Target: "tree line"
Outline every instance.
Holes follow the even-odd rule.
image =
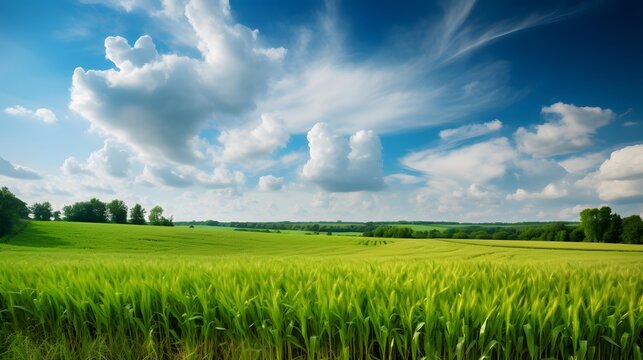
[[[339,222],[335,223],[312,222],[310,223],[290,222],[286,221],[282,222],[223,222],[212,220],[204,221],[192,221],[176,223],[182,225],[193,225],[220,226],[229,227],[237,229],[281,230],[297,230],[313,232],[363,232],[373,228],[372,223],[343,223]]]
[[[162,226],[174,226],[173,217],[166,218],[163,214],[164,210],[161,206],[157,205],[150,210],[146,221],[146,209],[137,203],[129,209],[124,201],[116,199],[106,203],[96,198],[64,206],[62,211],[54,210],[50,202],[35,203],[30,206],[18,198],[6,187],[1,187],[0,192],[0,237],[13,232],[20,227],[22,220],[31,219],[38,221],[63,221],[80,222],[111,223],[143,225],[148,224]]]
[[[403,238],[442,238],[465,239],[530,240],[588,242],[643,244],[643,221],[639,215],[633,215],[623,218],[618,213],[612,213],[611,208],[605,206],[600,208],[590,208],[583,210],[580,214],[580,224],[574,225],[562,222],[536,225],[525,225],[520,227],[500,226],[480,226],[450,227],[441,231],[437,229],[427,230],[414,230],[410,227],[386,225],[380,225],[362,234],[366,237]]]

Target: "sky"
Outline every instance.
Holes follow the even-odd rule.
[[[624,216],[643,213],[643,5],[638,1],[451,1],[331,0],[326,1],[174,0],[0,1],[0,183],[28,203],[50,201],[55,209],[94,197],[107,201],[118,199],[150,208],[158,204],[177,220],[264,221],[363,221],[408,220],[471,222],[577,220],[581,209],[606,205]]]

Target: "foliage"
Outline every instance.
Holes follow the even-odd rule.
[[[318,358],[363,359],[523,359],[530,358],[585,359],[640,358],[643,316],[641,251],[630,245],[487,240],[447,241],[401,240],[366,246],[348,237],[311,236],[182,228],[142,227],[127,225],[38,222],[11,239],[15,246],[0,244],[0,285],[0,354],[9,358],[122,358],[126,359],[235,358],[272,359]]]
[[[35,203],[30,207],[30,211],[33,216],[33,220],[46,221],[50,221],[53,215],[53,210],[52,205],[48,202],[41,203]]]
[[[115,223],[120,223],[122,224],[127,223],[127,215],[128,209],[125,203],[121,200],[116,199],[107,204],[107,210],[110,222]]]
[[[20,223],[22,218],[26,217],[29,212],[26,203],[19,199],[6,187],[2,187],[0,190],[0,237],[8,234],[16,230]]]
[[[396,238],[413,238],[413,230],[407,227],[399,226],[382,225],[375,228],[374,230],[366,232],[363,235],[367,237],[373,237]]]
[[[146,211],[141,205],[137,203],[130,210],[130,218],[129,222],[132,224],[139,225],[143,225],[146,223],[145,219],[145,215]]]
[[[150,210],[149,219],[149,221],[151,225],[163,226],[174,226],[173,223],[173,219],[172,217],[168,218],[163,217],[163,209],[161,206],[157,205]]]
[[[622,242],[630,244],[643,244],[643,221],[639,215],[631,215],[633,216],[625,217],[622,221]]]
[[[78,202],[72,205],[64,206],[63,211],[65,220],[77,222],[89,222],[102,223],[107,222],[107,205],[98,199],[93,198],[88,201],[82,202]]]

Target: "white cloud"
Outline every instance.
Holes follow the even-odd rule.
[[[497,119],[481,124],[470,124],[451,129],[447,129],[440,131],[439,135],[441,139],[455,141],[467,139],[484,135],[498,131],[502,128],[502,122]]]
[[[258,183],[258,188],[262,191],[274,191],[281,190],[284,186],[284,177],[276,177],[272,175],[268,175],[266,176],[260,176]]]
[[[12,178],[30,180],[34,180],[43,178],[38,173],[28,168],[19,165],[15,165],[10,162],[4,158],[0,157],[0,176],[4,176]]]
[[[263,52],[255,31],[234,22],[224,2],[216,6],[200,0],[193,0],[185,8],[185,15],[198,39],[198,47],[201,57],[195,58],[170,54],[162,55],[158,53],[150,36],[141,36],[131,48],[123,37],[108,37],[105,41],[106,55],[117,69],[86,71],[79,67],[73,72],[70,108],[88,120],[92,126],[129,145],[149,159],[160,159],[180,163],[193,161],[197,157],[194,143],[199,131],[211,120],[222,121],[228,116],[237,115],[252,108],[255,103],[255,97],[266,89],[268,79],[279,64],[271,52]]]
[[[643,178],[643,144],[628,146],[611,153],[610,158],[604,162],[599,169],[599,177],[604,180],[627,180]]]
[[[543,190],[539,192],[531,193],[523,189],[518,188],[514,194],[509,194],[505,197],[509,200],[518,200],[516,201],[531,200],[556,199],[565,197],[568,193],[567,190],[559,187],[554,184],[548,184]]]
[[[601,165],[597,173],[589,176],[589,180],[583,179],[592,183],[592,178],[597,189],[600,199],[608,201],[613,200],[628,200],[640,199],[643,195],[643,143],[638,145],[628,146],[611,153],[610,158]]]
[[[310,158],[304,166],[302,173],[303,178],[318,185],[326,191],[335,192],[345,192],[371,190],[381,190],[384,184],[383,179],[381,154],[382,148],[379,138],[371,131],[361,130],[352,135],[348,141],[342,136],[332,131],[327,123],[317,123],[308,133],[307,137],[309,145]]]
[[[112,139],[106,139],[102,148],[90,154],[86,162],[82,162],[73,156],[66,158],[61,168],[62,172],[66,175],[107,175],[114,178],[124,178],[128,176],[132,160],[132,154],[127,148]]]
[[[591,153],[580,156],[569,158],[557,163],[561,166],[569,173],[583,173],[587,171],[596,169],[597,166],[605,161],[605,155],[602,153]]]
[[[545,157],[576,152],[586,148],[592,144],[592,136],[598,128],[605,126],[616,116],[610,109],[602,109],[598,107],[578,107],[574,105],[559,102],[542,109],[543,114],[552,116],[552,120],[536,126],[534,132],[521,127],[515,132],[515,138],[520,151],[540,157]]]
[[[285,146],[288,140],[289,136],[283,122],[278,118],[264,113],[261,117],[261,124],[252,130],[238,129],[234,129],[222,132],[218,139],[224,146],[223,156],[225,160],[234,161],[242,161],[265,157],[269,155],[277,149]]]
[[[52,110],[45,108],[39,108],[35,110],[28,109],[18,105],[14,105],[16,106],[4,108],[4,112],[10,115],[15,116],[36,119],[43,121],[44,123],[51,124],[55,123],[58,120],[55,114]]]
[[[86,164],[80,161],[76,157],[72,156],[65,159],[61,167],[62,173],[69,176],[78,175],[88,175],[93,174],[88,168]]]
[[[103,148],[89,155],[87,162],[87,167],[97,173],[110,175],[110,176],[118,178],[123,178],[128,175],[131,163],[131,153],[124,147],[113,140],[109,139],[105,140]]]
[[[231,171],[223,167],[216,168],[210,173],[198,169],[192,166],[181,166],[175,167],[167,165],[148,165],[144,167],[143,173],[138,178],[139,183],[149,183],[174,188],[184,188],[196,186],[213,189],[231,189],[238,190],[245,182],[245,176],[240,171]]]
[[[412,153],[401,159],[401,164],[410,169],[424,173],[433,178],[440,179],[447,179],[467,183],[477,182],[483,184],[491,180],[504,176],[508,167],[517,155],[507,139],[503,137],[448,151],[438,152],[430,149]]]
[[[396,174],[386,175],[385,180],[388,184],[396,182],[405,185],[412,185],[421,183],[426,180],[421,177],[402,173],[394,173]]]
[[[365,127],[380,132],[389,132],[455,121],[476,110],[493,106],[510,98],[502,84],[502,74],[507,72],[506,66],[500,63],[477,66],[451,75],[448,82],[440,82],[435,79],[427,80],[430,66],[417,66],[416,62],[379,64],[375,61],[363,63],[346,63],[341,55],[333,54],[328,56],[320,55],[302,65],[291,64],[292,71],[271,86],[266,97],[261,99],[258,105],[264,111],[279,114],[292,132],[306,131],[316,122],[327,122],[335,129],[344,133],[352,133]],[[474,82],[478,84],[474,89],[465,91],[464,86]]]

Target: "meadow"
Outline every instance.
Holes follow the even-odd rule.
[[[32,359],[185,359],[224,358],[265,359],[321,358],[360,359],[546,359],[640,359],[643,342],[643,247],[635,245],[492,240],[386,239],[339,236],[245,232],[223,229],[44,222],[30,222],[23,231],[0,242],[0,357]]]

